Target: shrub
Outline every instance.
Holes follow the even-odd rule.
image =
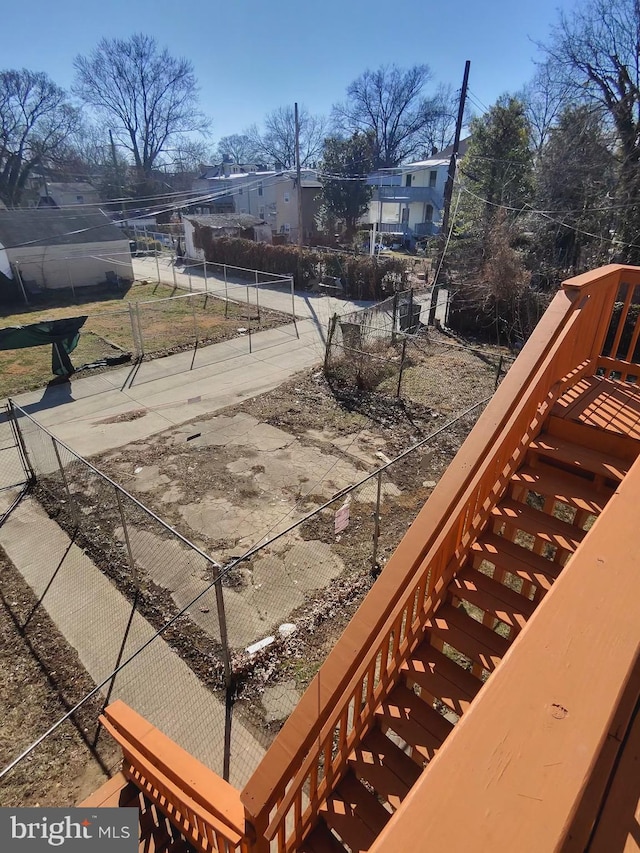
[[[204,251],[207,262],[223,264],[268,272],[284,276],[293,276],[296,289],[306,289],[312,279],[320,279],[324,276],[341,277],[345,296],[354,299],[380,299],[394,291],[404,289],[407,279],[406,265],[402,260],[394,258],[376,258],[338,253],[323,254],[289,245],[278,246],[237,238],[215,237],[209,227],[194,223],[194,246]]]

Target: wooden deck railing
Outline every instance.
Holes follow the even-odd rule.
[[[402,663],[421,640],[426,619],[436,607],[490,511],[500,497],[529,440],[535,436],[554,401],[581,376],[595,374],[611,333],[616,355],[623,337],[610,329],[621,285],[640,285],[640,269],[615,265],[569,280],[564,285],[437,487],[241,794],[241,798],[257,839],[255,850],[294,851],[317,816],[318,810],[345,769],[348,755],[370,729],[375,707],[393,687]],[[621,316],[627,319],[632,296]],[[631,356],[638,336],[634,327],[634,339]]]
[[[638,850],[638,738],[630,742],[628,734],[640,707],[640,553],[637,546],[640,459],[633,467],[491,678],[488,689],[480,692],[463,718],[371,848],[370,853],[396,853],[407,850],[461,851],[469,853],[508,849],[522,853]]]
[[[238,791],[194,758],[119,699],[107,707],[100,719],[103,726],[120,745],[124,755],[123,774],[153,803],[160,809],[196,849],[206,853],[210,851],[248,853],[250,846],[245,832],[244,813]]]

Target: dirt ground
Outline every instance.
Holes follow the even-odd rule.
[[[492,395],[500,351],[492,347],[464,348],[464,343],[430,332],[431,345],[424,348],[424,358],[411,366],[411,399],[398,399],[386,389],[369,392],[329,387],[320,369],[300,374],[274,391],[209,417],[201,418],[93,459],[94,463],[223,565],[275,536],[407,448],[437,432],[472,403]],[[239,688],[247,715],[271,732],[277,729],[324,658],[438,480],[481,411],[482,406],[385,471],[381,492],[380,531],[377,566],[372,566],[373,517],[376,497],[375,480],[351,495],[349,528],[337,536],[334,529],[335,513],[344,503],[343,497],[240,564],[224,578],[224,592],[229,639],[243,674]],[[161,582],[153,562],[143,557],[154,550],[147,530],[129,530],[134,556],[152,581]],[[270,648],[247,661],[246,647],[270,635],[276,639]],[[190,617],[206,632],[211,626],[210,616],[194,611]],[[186,601],[180,578],[170,591],[176,604]],[[283,640],[277,632],[280,625],[296,625],[295,633]]]
[[[0,720],[0,768],[4,768],[95,686],[75,653],[57,631],[45,611],[37,607],[35,595],[0,549]],[[101,707],[100,697],[89,701],[72,719],[64,724],[3,780],[0,786],[0,806],[63,806],[79,802],[99,786],[120,759],[119,751],[111,740],[102,733],[95,742],[97,717]]]
[[[464,343],[430,332],[431,344],[412,365],[411,396],[397,399],[389,388],[370,391],[329,387],[320,369],[302,373],[270,393],[92,459],[96,465],[223,565],[327,503],[327,507],[229,571],[223,581],[236,684],[234,711],[266,746],[273,738],[339,636],[471,428],[482,406],[449,427],[447,423],[471,404],[493,394],[499,351],[490,347],[464,348]],[[0,710],[5,720],[0,738],[1,767],[93,686],[74,653],[56,633],[45,614],[38,610],[24,632],[10,614],[27,614],[34,604],[30,591],[5,561],[1,586],[5,611],[0,638]],[[99,705],[87,709],[84,725],[69,728],[44,743],[45,761],[26,762],[0,794],[24,805],[73,803],[100,784],[101,770],[90,749]],[[166,552],[164,586],[154,579],[158,560],[145,560],[145,553],[158,553],[154,533],[141,522],[129,528],[131,547],[153,600],[145,614],[158,628],[206,578],[187,578],[187,586],[165,582],[173,554]],[[79,483],[71,486],[93,526],[90,555],[120,587],[108,542],[122,546],[123,532],[115,513],[93,512],[101,497]],[[211,615],[194,608],[187,623],[166,638],[197,674],[210,670],[219,639],[211,634]],[[371,560],[376,481],[372,479],[351,495],[348,528],[335,535],[335,511],[347,504],[343,496],[331,502],[337,491],[356,483],[401,452],[431,436],[425,444],[386,470],[381,490],[380,535],[376,564]],[[275,639],[263,652],[248,654],[246,646],[271,634]],[[118,755],[104,744],[103,766],[114,765]],[[104,545],[104,560],[97,553]]]

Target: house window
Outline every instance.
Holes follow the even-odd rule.
[[[425,221],[430,223],[433,219],[433,214],[434,210],[432,205],[428,204],[427,206],[426,204],[425,215]]]
[[[408,223],[409,219],[409,208],[405,206],[402,210],[402,223]]]
[[[262,196],[263,194],[263,184],[261,180],[258,184],[258,196]]]
[[[84,200],[82,195],[77,195],[76,198],[77,203],[81,204]]]
[[[284,233],[289,234],[290,232],[290,223],[285,223],[283,227],[284,229]]]
[[[437,179],[437,171],[434,170],[429,172],[429,188],[435,188]]]
[[[262,219],[266,218],[265,217],[265,209],[264,207],[260,207],[259,210],[259,217]]]
[[[407,174],[406,177],[406,187],[411,187],[412,183],[412,174]]]
[[[285,192],[284,195],[284,201],[285,203],[289,203],[290,199],[290,194],[287,192]]]

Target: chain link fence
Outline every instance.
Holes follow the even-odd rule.
[[[427,373],[428,362],[432,355],[466,351],[483,360],[489,369],[495,372],[495,388],[512,356],[503,355],[485,355],[481,349],[467,346],[435,336],[428,328],[431,294],[417,296],[411,291],[405,291],[365,310],[332,318],[327,339],[324,364],[325,374],[334,389],[378,392],[386,396],[423,402],[428,401],[429,379]],[[442,363],[439,369],[444,370]]]
[[[96,717],[104,705],[119,697],[204,763],[239,787],[246,781],[273,736],[288,714],[401,538],[439,476],[432,459],[434,439],[456,426],[466,432],[486,401],[480,401],[445,424],[410,449],[317,506],[307,494],[299,508],[313,506],[305,515],[282,518],[268,539],[220,564],[92,465],[72,451],[15,404],[10,404],[37,499],[21,507],[32,534],[17,538],[8,554],[34,593],[38,603],[17,615],[21,630],[27,631],[32,620],[46,615],[76,658],[78,674],[66,696],[67,713],[0,772],[0,801],[3,784],[44,773],[53,753],[62,761],[71,751],[70,723],[105,766],[113,759],[108,738],[101,734]],[[36,531],[54,519],[56,534],[38,538]]]

